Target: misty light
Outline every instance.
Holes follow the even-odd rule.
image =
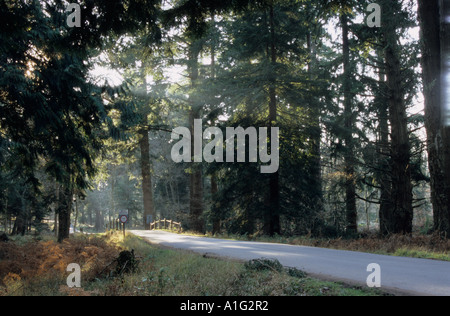
[[[450,126],[450,73],[448,70],[450,67],[447,66],[443,78],[444,76],[443,85],[443,110],[444,116],[443,114],[444,120],[444,125],[446,126]]]
[[[443,124],[446,126],[450,126],[450,46],[448,40],[444,40],[444,38],[448,36],[448,34],[443,34],[444,37],[441,42],[442,46],[443,62],[442,65],[442,110]],[[443,15],[445,16],[444,21],[444,33],[448,33],[450,29],[450,12],[448,5],[444,1]]]

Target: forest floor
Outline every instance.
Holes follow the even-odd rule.
[[[254,261],[245,263],[217,258],[209,258],[190,252],[163,248],[159,246],[149,244],[139,237],[130,234],[125,237],[120,233],[108,233],[106,234],[77,235],[59,244],[51,237],[37,238],[29,236],[16,238],[8,242],[0,242],[0,296],[120,296],[124,295],[143,296],[291,296],[299,295],[306,296],[336,296],[385,295],[377,290],[346,285],[342,283],[323,281],[308,276],[296,269],[284,269],[276,262],[264,262]],[[128,273],[119,273],[116,262],[121,251],[133,249],[138,263],[135,271]],[[81,268],[81,288],[68,288],[66,281],[70,273],[65,270],[70,263],[78,263]]]

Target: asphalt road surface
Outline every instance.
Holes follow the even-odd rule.
[[[144,238],[152,243],[178,249],[188,250],[203,254],[247,261],[252,259],[265,258],[271,258],[276,259],[286,267],[294,267],[302,270],[315,277],[357,285],[367,286],[367,280],[374,281],[380,280],[381,289],[394,294],[407,295],[450,296],[450,262],[422,259],[388,256],[348,251],[270,243],[239,241],[181,235],[160,231],[142,231],[136,230],[130,232]],[[379,278],[372,278],[378,270],[368,269],[369,265],[374,263],[379,266]]]

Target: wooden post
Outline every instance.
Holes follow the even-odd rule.
[[[178,233],[182,231],[182,226],[181,222],[176,222],[172,220],[169,220],[165,218],[163,219],[156,220],[150,223],[149,224],[149,229],[152,230],[166,229],[173,230],[177,229]]]

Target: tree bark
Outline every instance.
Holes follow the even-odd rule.
[[[380,186],[380,203],[379,212],[380,234],[384,235],[388,235],[392,230],[391,226],[392,222],[391,214],[392,210],[391,194],[392,186],[390,174],[390,164],[389,135],[388,112],[387,104],[383,100],[377,104],[379,104],[379,134],[378,153],[378,165],[381,170],[377,172],[378,182]],[[380,78],[380,85],[383,85],[385,82],[383,78]]]
[[[422,0],[418,0],[418,11],[421,30],[422,58],[423,81],[425,105],[425,125],[427,133],[427,143],[428,159],[431,183],[431,199],[433,207],[434,223],[434,229],[445,236],[450,237],[450,175],[449,170],[450,156],[449,152],[450,136],[449,127],[445,127],[444,120],[443,105],[445,105],[445,90],[440,88],[443,86],[442,76],[443,72],[441,61],[445,60],[443,53],[446,45],[448,46],[448,32],[446,36],[440,17],[440,7],[438,1]],[[450,5],[444,6],[444,1],[441,1],[442,16],[445,16],[445,9]],[[443,40],[446,39],[447,44]]]
[[[70,232],[71,213],[72,207],[73,194],[71,190],[63,185],[59,190],[58,213],[58,242],[60,243],[65,239],[69,238]]]
[[[154,206],[152,186],[151,169],[150,152],[149,135],[149,131],[147,127],[147,118],[146,114],[142,118],[143,127],[140,129],[139,134],[140,135],[139,144],[141,154],[141,158],[140,162],[141,166],[142,186],[144,211],[143,216],[143,225],[144,229],[149,230],[150,228],[150,224],[149,217],[151,216],[155,221],[155,210]],[[143,95],[147,97],[147,82],[145,68],[143,62],[141,75],[142,77],[142,85]],[[145,110],[144,113],[147,113]]]
[[[76,196],[75,199],[75,216],[73,228],[74,233],[76,233],[76,232],[78,221],[79,210],[78,205],[78,196]]]
[[[392,210],[391,193],[392,188],[390,170],[390,143],[389,138],[388,103],[386,97],[387,93],[386,88],[386,80],[384,72],[385,70],[380,67],[379,72],[379,80],[376,88],[375,99],[376,107],[378,110],[378,118],[379,126],[377,148],[377,161],[378,169],[376,172],[377,181],[380,187],[379,228],[381,235],[385,236],[390,234],[392,230],[391,226],[393,221],[391,217]],[[384,55],[382,49],[377,50],[378,63],[382,66],[384,59]]]
[[[149,136],[147,128],[143,128],[140,132],[140,139],[139,143],[141,154],[141,166],[142,184],[143,198],[144,210],[143,221],[144,229],[149,230],[150,228],[150,222],[149,224],[146,217],[151,216],[155,219],[155,214],[153,198],[152,185],[151,173],[150,158],[150,153]]]
[[[444,184],[446,193],[442,193],[446,196],[447,206],[448,207],[444,216],[444,220],[446,220],[445,227],[442,231],[444,231],[447,238],[450,238],[450,205],[449,207],[450,199],[450,40],[449,42],[450,34],[450,2],[441,0],[441,30],[442,28],[441,37],[441,67],[445,76],[443,88],[441,91],[441,97],[443,100],[441,103],[441,107],[444,111],[441,123],[442,125],[443,145],[444,166],[446,183]]]
[[[27,191],[26,186],[20,195],[20,199],[21,203],[19,212],[16,216],[16,218],[12,232],[12,235],[20,235],[24,236],[26,232],[27,226],[27,221],[28,215],[26,199],[25,195],[26,195]]]
[[[221,222],[220,217],[218,213],[215,209],[214,203],[215,204],[214,198],[217,193],[218,193],[218,189],[217,176],[215,172],[211,175],[211,186],[212,206],[213,210],[212,219],[213,225],[212,230],[212,234],[214,235],[220,233],[221,227]]]
[[[192,170],[190,176],[190,215],[191,229],[200,233],[205,233],[205,226],[203,216],[203,177],[202,166],[194,163],[192,166]],[[200,50],[199,45],[194,40],[189,49],[189,61],[188,70],[192,88],[195,89],[197,85],[199,77],[198,61]],[[195,154],[194,145],[194,119],[201,119],[201,106],[195,96],[191,95],[190,98],[192,103],[191,106],[190,116],[191,142],[191,150],[193,163]]]
[[[281,230],[280,225],[280,188],[279,171],[278,171],[269,175],[269,186],[268,209],[265,215],[263,230],[266,235],[272,236],[275,234],[280,234]],[[277,54],[275,42],[276,39],[274,10],[274,6],[270,4],[269,11],[269,19],[270,41],[270,60],[273,67],[276,65],[277,59]],[[273,82],[269,88],[269,129],[276,126],[277,122],[277,104],[276,97],[275,78],[273,78]],[[271,134],[268,141],[272,142],[272,136]]]
[[[316,193],[311,203],[311,207],[318,211],[321,211],[323,207],[322,175],[321,174],[322,170],[321,165],[321,141],[322,133],[320,125],[321,110],[319,107],[319,103],[316,97],[313,97],[311,107],[309,110],[309,117],[312,125],[311,132],[311,153],[313,161],[313,166],[311,169],[311,175],[313,191]],[[307,33],[307,46],[310,57],[310,61],[308,64],[308,68],[309,80],[314,81],[314,69],[316,68],[317,62],[315,46],[313,42],[311,33]]]
[[[398,45],[399,40],[396,30],[396,24],[395,17],[392,6],[384,13],[389,21],[389,25],[384,25],[383,30],[383,34],[385,42],[386,81],[388,89],[388,95],[389,119],[391,127],[391,166],[392,188],[391,192],[392,202],[392,233],[400,233],[407,234],[412,232],[413,211],[412,202],[413,195],[412,191],[410,161],[410,147],[406,108],[404,94],[402,87],[402,81],[399,52],[400,49]]]
[[[212,211],[212,234],[214,235],[220,233],[221,227],[221,221],[220,216],[215,208],[214,204],[215,204],[214,198],[218,192],[218,178],[217,173],[213,171],[211,175],[211,195],[212,199],[211,203]],[[211,40],[211,64],[210,68],[211,72],[211,78],[215,80],[216,74],[215,68],[216,66],[216,49],[215,40],[213,37]],[[214,28],[216,27],[215,18],[215,14],[213,11],[211,14],[212,27]],[[213,122],[214,124],[214,117]]]
[[[345,169],[345,181],[346,203],[346,229],[347,233],[353,234],[357,232],[357,217],[355,172],[353,130],[354,121],[353,116],[353,97],[350,84],[351,80],[350,50],[349,39],[349,35],[348,16],[344,12],[341,16],[341,20],[343,37],[343,54],[344,76],[343,88],[344,98],[344,115],[345,137],[344,135],[345,147],[344,161]]]
[[[103,215],[100,209],[97,208],[95,211],[96,216],[95,219],[95,230],[96,232],[100,232],[103,231],[104,224]]]
[[[197,165],[193,164],[190,176],[190,215],[191,229],[196,232],[203,233],[205,229],[203,215],[203,174],[202,170],[201,165]],[[194,135],[194,121],[195,117],[199,117],[192,111],[190,116],[191,126],[191,135]],[[194,137],[191,138],[192,153],[194,153]]]

